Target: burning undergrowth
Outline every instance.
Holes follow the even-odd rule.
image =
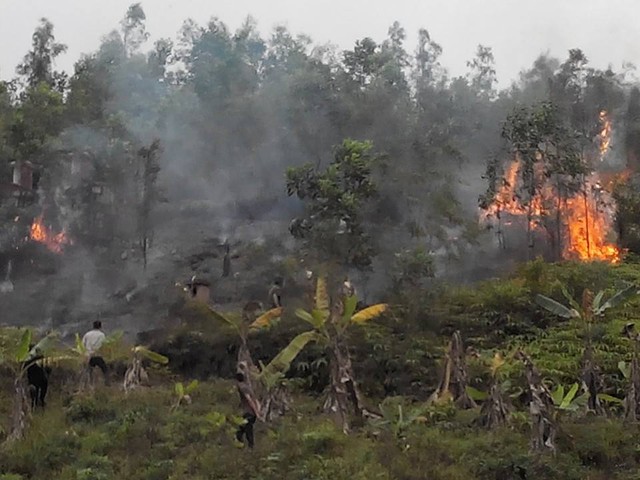
[[[48,226],[45,223],[43,215],[41,215],[35,218],[31,226],[29,236],[30,240],[43,244],[52,252],[61,254],[65,246],[69,245],[73,245],[73,242],[65,230],[60,231],[62,232],[56,233]]]

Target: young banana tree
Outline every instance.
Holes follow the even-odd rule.
[[[265,420],[270,420],[285,413],[289,408],[290,401],[284,378],[292,362],[308,343],[316,340],[315,332],[306,332],[297,336],[266,365],[260,363],[259,367],[253,361],[248,344],[248,338],[250,334],[271,327],[277,319],[281,318],[283,307],[274,308],[256,316],[257,306],[254,302],[250,302],[243,310],[242,316],[235,316],[231,314],[222,314],[209,308],[210,315],[233,328],[239,336],[241,345],[238,351],[237,364],[245,364],[250,372],[249,379],[250,385],[260,402],[262,415]]]
[[[601,290],[595,296],[590,290],[584,289],[580,304],[575,300],[563,286],[562,291],[569,305],[564,305],[548,297],[538,294],[535,299],[537,304],[552,313],[563,318],[575,319],[583,323],[585,342],[582,359],[582,391],[588,395],[587,408],[592,411],[599,413],[603,411],[600,399],[597,369],[594,363],[592,341],[592,328],[595,319],[603,317],[607,310],[623,304],[639,294],[638,289],[635,285],[629,285],[619,290],[606,301],[604,301],[605,290]]]
[[[185,386],[182,382],[177,382],[174,387],[176,395],[176,400],[171,409],[173,411],[177,410],[183,403],[188,405],[192,403],[191,394],[195,392],[198,388],[199,384],[198,380],[192,380],[189,384]]]
[[[388,304],[377,304],[356,312],[357,300],[355,295],[346,296],[343,292],[331,301],[327,289],[327,283],[325,277],[318,277],[316,285],[315,306],[310,312],[300,309],[296,310],[296,315],[313,327],[317,341],[325,347],[329,357],[330,379],[329,391],[324,406],[325,411],[333,412],[338,415],[344,432],[349,433],[349,411],[351,410],[358,419],[362,419],[364,412],[354,375],[347,343],[348,332],[353,326],[362,325],[384,313],[388,308]]]
[[[169,362],[168,358],[143,346],[139,345],[131,348],[127,356],[129,361],[129,365],[125,373],[123,383],[123,388],[126,393],[148,382],[148,375],[142,363],[143,358],[165,366]]]
[[[491,383],[489,392],[487,393],[477,391],[467,386],[467,390],[474,400],[482,400],[483,402],[478,420],[478,424],[489,429],[498,427],[507,423],[511,406],[508,399],[505,395],[507,388],[506,382],[502,381],[501,374],[502,368],[506,363],[505,359],[500,353],[496,352],[491,361]]]
[[[28,329],[18,329],[8,328],[0,330],[0,365],[10,371],[13,378],[14,396],[10,431],[6,441],[11,442],[23,438],[30,414],[30,404],[27,394],[27,388],[25,380],[28,367],[34,361],[45,358],[53,349],[57,341],[57,337],[54,333],[48,335],[32,347],[32,331]]]
[[[274,308],[256,316],[259,306],[254,302],[249,302],[244,308],[241,316],[230,314],[223,314],[214,310],[209,307],[209,315],[215,319],[232,327],[237,334],[240,340],[237,362],[246,362],[252,372],[257,375],[258,369],[252,358],[250,350],[248,346],[248,338],[250,334],[270,327],[277,320],[281,317],[283,311],[282,307]]]

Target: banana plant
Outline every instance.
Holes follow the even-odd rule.
[[[318,340],[315,332],[305,332],[298,335],[266,365],[262,364],[256,365],[252,359],[248,345],[248,338],[250,334],[272,327],[284,312],[282,307],[273,308],[255,317],[254,313],[257,308],[251,301],[243,310],[242,315],[223,314],[209,308],[210,316],[232,327],[239,337],[241,342],[237,361],[239,365],[242,361],[249,367],[250,377],[250,384],[260,401],[262,414],[265,420],[271,420],[277,416],[283,415],[289,408],[290,401],[284,378],[293,361],[308,343]]]
[[[407,429],[416,424],[428,422],[428,418],[425,413],[429,407],[424,405],[412,406],[404,406],[401,398],[388,397],[378,406],[382,417],[372,419],[371,424],[374,428],[387,430],[391,432],[395,438],[399,439],[403,438]]]
[[[585,342],[582,359],[582,390],[588,395],[586,405],[588,409],[597,413],[602,413],[601,399],[598,390],[598,379],[593,357],[592,338],[592,327],[594,319],[603,317],[607,310],[622,305],[638,295],[639,291],[637,286],[630,284],[614,293],[611,297],[604,301],[605,291],[601,290],[595,296],[590,290],[584,289],[580,304],[571,296],[564,286],[560,288],[569,305],[564,305],[548,297],[541,295],[537,295],[535,300],[538,305],[550,312],[563,318],[575,319],[583,323]]]
[[[566,392],[564,386],[558,385],[551,393],[551,398],[556,409],[560,411],[571,412],[575,412],[586,405],[587,401],[587,394],[577,395],[580,388],[578,383],[574,383]]]
[[[257,308],[253,306],[255,302],[250,302],[243,310],[242,315],[224,314],[216,311],[208,306],[208,312],[211,317],[218,321],[229,325],[236,333],[240,340],[240,347],[238,353],[238,362],[245,361],[249,366],[251,371],[255,374],[258,370],[251,356],[250,350],[248,346],[248,338],[250,334],[269,328],[281,317],[283,311],[282,307],[271,309],[261,314],[255,318],[255,312]]]
[[[183,403],[188,405],[192,403],[191,395],[196,391],[199,386],[198,380],[192,380],[188,385],[184,386],[182,382],[177,382],[174,388],[176,396],[176,400],[171,409],[173,411],[177,410]]]
[[[148,382],[148,375],[142,364],[142,360],[146,359],[159,364],[164,365],[168,364],[169,360],[168,358],[143,346],[139,345],[131,348],[128,354],[129,361],[129,365],[125,373],[123,383],[123,388],[126,393]]]
[[[382,315],[388,308],[388,304],[377,304],[356,312],[358,298],[354,295],[346,296],[338,296],[331,303],[327,288],[327,279],[321,276],[317,279],[315,294],[315,304],[310,312],[300,309],[295,312],[298,317],[312,326],[317,342],[324,346],[329,356],[330,382],[329,391],[324,406],[325,411],[336,413],[340,419],[344,433],[349,433],[349,418],[348,413],[351,409],[358,418],[362,419],[364,412],[356,382],[347,345],[347,335],[349,330],[355,326],[365,326],[369,321]]]
[[[41,359],[45,359],[54,349],[58,341],[57,333],[50,333],[32,347],[32,341],[33,333],[29,328],[23,329],[5,328],[0,330],[0,366],[10,371],[13,378],[14,394],[14,399],[11,417],[11,429],[6,441],[11,442],[22,439],[27,428],[30,412],[30,405],[27,395],[25,380],[27,369],[31,362]]]
[[[570,319],[574,318],[584,320],[589,323],[596,317],[602,317],[608,309],[621,305],[625,303],[640,293],[637,286],[631,284],[619,290],[607,300],[603,302],[605,291],[601,290],[595,296],[587,289],[583,290],[582,303],[578,303],[569,293],[564,286],[561,286],[562,293],[569,305],[565,305],[550,298],[539,294],[535,297],[536,303],[543,308],[560,317]]]
[[[483,401],[479,417],[477,421],[481,426],[491,429],[506,424],[508,420],[511,409],[511,405],[506,395],[511,386],[509,380],[502,381],[502,377],[501,372],[506,363],[504,357],[497,351],[491,361],[491,385],[488,393],[482,392],[467,386],[467,391],[473,400],[479,400]],[[522,390],[510,396],[515,397],[522,393]]]

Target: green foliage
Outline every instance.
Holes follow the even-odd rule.
[[[305,217],[293,220],[290,229],[293,236],[304,241],[314,254],[318,252],[324,260],[335,261],[343,265],[364,268],[369,267],[375,253],[371,235],[366,232],[363,220],[369,200],[376,195],[377,189],[372,177],[373,170],[378,160],[371,152],[373,145],[369,142],[362,142],[348,139],[335,148],[334,159],[324,172],[320,172],[310,164],[300,167],[291,167],[286,171],[287,191],[288,196],[295,195],[305,203],[306,211]]]

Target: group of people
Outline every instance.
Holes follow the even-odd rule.
[[[39,352],[35,352],[35,355],[26,362],[24,366],[26,373],[28,387],[32,408],[40,407],[44,409],[48,387],[51,368],[42,364],[43,355]],[[84,348],[88,366],[91,370],[96,366],[100,369],[104,377],[105,384],[109,385],[108,369],[105,360],[100,356],[99,351],[107,337],[102,330],[102,325],[101,321],[94,321],[92,329],[83,336],[82,343]],[[35,349],[35,345],[30,345],[31,350]]]
[[[251,385],[249,368],[245,362],[239,362],[235,379],[245,422],[237,429],[236,438],[241,443],[245,438],[249,448],[254,448],[254,434],[253,430],[256,420],[263,419],[260,404],[255,395]],[[88,366],[91,372],[95,367],[100,369],[104,377],[105,385],[109,385],[108,367],[104,359],[99,353],[100,349],[106,340],[106,336],[102,329],[102,322],[97,320],[93,322],[93,328],[83,336],[82,343],[84,348]],[[47,367],[42,366],[40,362],[42,355],[35,355],[26,365],[28,382],[32,408],[45,406],[45,399],[48,388],[48,381],[51,370]],[[282,308],[282,279],[276,278],[268,292],[271,308]],[[349,281],[345,279],[344,288],[350,290],[349,294],[353,294],[353,288]]]

